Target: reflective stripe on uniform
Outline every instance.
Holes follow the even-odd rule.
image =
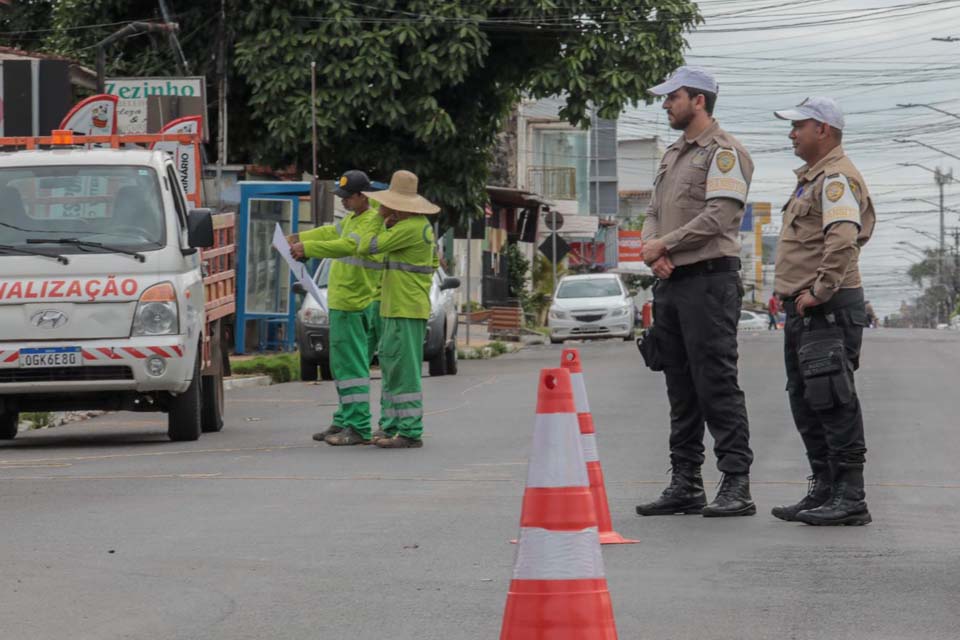
[[[335,385],[338,390],[347,388],[363,386],[369,386],[369,378],[354,378],[356,379],[335,380]]]
[[[386,417],[423,417],[423,408],[417,408],[401,409],[393,408],[386,408],[383,413]]]
[[[384,268],[383,264],[379,262],[365,260],[358,257],[341,257],[336,260],[341,263],[373,270],[383,270]]]
[[[386,268],[392,270],[402,271],[406,272],[426,274],[433,274],[434,270],[435,270],[433,266],[428,266],[416,265],[394,261],[386,262]]]
[[[384,400],[389,402],[396,403],[418,402],[423,400],[423,394],[419,392],[415,393],[398,394],[394,395],[384,394]]]
[[[378,236],[374,236],[370,241],[369,250],[370,254],[376,254],[378,247]]]
[[[335,222],[335,229],[338,235],[342,235],[342,225],[340,221]]]
[[[514,567],[513,578],[521,580],[559,580],[598,579],[604,577],[604,568],[599,541],[597,527],[592,527],[578,531],[555,531],[532,527],[521,528]]]
[[[359,393],[357,394],[353,394],[341,396],[339,399],[342,404],[369,403],[369,393]]]

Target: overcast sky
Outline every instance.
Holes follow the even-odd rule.
[[[933,41],[934,37],[960,37],[960,0],[895,1],[887,0],[812,0],[789,2],[770,0],[705,0],[698,5],[708,21],[688,37],[687,63],[711,69],[721,86],[715,115],[724,128],[739,138],[751,153],[756,165],[750,200],[771,202],[778,213],[796,183],[792,170],[803,163],[791,153],[788,123],[774,118],[771,111],[792,106],[809,96],[824,95],[836,98],[846,113],[844,147],[863,174],[874,199],[878,215],[877,231],[860,258],[866,293],[880,316],[896,311],[901,300],[912,298],[919,291],[905,275],[916,251],[896,243],[904,240],[920,247],[934,247],[939,229],[938,192],[932,173],[917,167],[901,167],[897,163],[915,163],[931,168],[952,169],[960,180],[960,161],[916,144],[895,143],[894,138],[917,140],[960,156],[960,119],[925,108],[900,108],[898,104],[923,103],[960,115],[960,42]],[[619,137],[659,135],[669,143],[678,135],[668,127],[659,103],[628,110],[620,119]],[[960,225],[960,182],[946,186],[946,205],[958,211],[945,213],[949,246],[953,243],[952,229]],[[909,200],[918,197],[933,204]]]

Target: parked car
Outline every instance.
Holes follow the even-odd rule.
[[[627,341],[633,340],[635,328],[635,306],[630,294],[617,274],[587,274],[561,277],[548,314],[548,325],[551,343],[558,344],[567,339],[620,337]]]
[[[456,375],[458,369],[456,339],[458,328],[458,318],[454,290],[460,286],[459,278],[448,277],[442,269],[437,269],[434,274],[430,293],[431,305],[431,314],[428,321],[424,345],[424,360],[428,361],[430,376]],[[329,358],[329,317],[313,297],[307,295],[296,317],[296,337],[300,355],[301,379],[310,381],[318,379],[329,380],[333,379]],[[331,260],[322,260],[313,277],[326,303],[327,290]]]
[[[741,310],[738,325],[738,330],[745,331],[751,331],[766,330],[769,325],[768,317],[764,314],[760,314],[756,312],[745,310]]]

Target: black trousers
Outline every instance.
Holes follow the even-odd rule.
[[[738,384],[738,357],[737,328],[744,288],[736,271],[726,271],[665,280],[657,283],[654,292],[654,314],[671,411],[670,453],[671,463],[702,465],[704,461],[704,431],[706,425],[714,439],[719,471],[726,473],[748,473],[754,456],[749,446],[749,429],[744,395]]]
[[[798,351],[803,330],[823,329],[829,325],[825,314],[832,313],[836,323],[843,331],[845,352],[851,367],[849,375],[853,386],[853,372],[859,368],[862,335],[866,320],[862,289],[843,289],[827,303],[807,310],[806,317],[810,319],[809,327],[805,326],[804,316],[798,315],[792,300],[785,300],[786,313],[784,352],[788,395],[792,414],[812,466],[820,466],[832,462],[842,464],[864,464],[866,450],[861,406],[854,385],[851,400],[843,404],[837,403],[828,411],[817,411],[810,407],[804,397],[805,385],[800,370]]]

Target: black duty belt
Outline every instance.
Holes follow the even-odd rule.
[[[741,268],[741,261],[739,257],[721,257],[702,261],[686,265],[676,266],[670,277],[671,280],[682,278],[707,275],[715,273],[732,272],[738,272]]]
[[[825,314],[847,306],[864,302],[863,288],[852,288],[850,289],[840,289],[826,302],[814,307],[809,307],[808,311],[813,314]],[[796,300],[799,294],[782,298],[784,311],[789,315],[797,315]]]

